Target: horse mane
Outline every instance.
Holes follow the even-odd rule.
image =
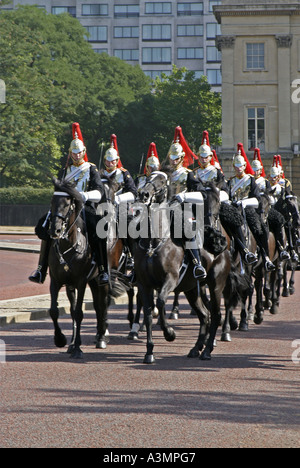
[[[62,178],[61,180],[53,178],[53,180],[54,186],[56,191],[66,192],[69,196],[75,200],[76,208],[81,208],[83,201],[82,197],[78,190],[75,187],[73,183],[66,181]]]

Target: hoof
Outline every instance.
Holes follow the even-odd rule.
[[[295,287],[290,287],[289,289],[290,295],[294,295],[295,293]]]
[[[201,354],[200,356],[200,360],[208,361],[211,360],[211,355],[210,350],[209,352],[206,348]]]
[[[139,337],[137,332],[132,332],[132,331],[128,334],[127,338],[128,340],[132,340],[134,341],[138,340]]]
[[[270,310],[270,312],[273,316],[274,315],[278,314],[279,310],[279,306],[275,304],[273,305],[272,306]]]
[[[290,292],[288,288],[284,288],[282,293],[282,297],[288,297],[290,296]]]
[[[168,327],[164,332],[164,336],[166,340],[166,341],[171,342],[175,340],[176,339],[176,335],[174,330],[172,329],[174,328]]]
[[[221,341],[224,342],[231,342],[232,340],[231,341],[231,336],[229,332],[223,332],[221,335]]]
[[[56,347],[62,348],[67,345],[67,340],[64,334],[54,335],[54,342]]]
[[[241,322],[239,325],[239,331],[240,331],[244,332],[249,330],[248,323],[245,322]]]
[[[72,354],[74,350],[74,344],[70,344],[68,347],[67,352],[67,354]]]
[[[144,358],[144,359],[143,363],[147,364],[151,364],[155,362],[155,359],[153,354],[150,355],[146,354]]]
[[[198,349],[196,348],[192,348],[188,354],[187,357],[190,358],[198,358],[200,355],[200,353]]]
[[[105,339],[99,339],[96,343],[96,349],[106,349],[107,347],[107,340]]]
[[[176,312],[172,311],[169,316],[169,319],[174,320],[178,320],[179,316],[178,312]]]
[[[82,359],[83,357],[83,353],[81,349],[80,348],[76,348],[71,354],[70,357],[73,359]]]
[[[254,322],[256,325],[260,325],[263,321],[263,314],[255,314],[254,317]]]

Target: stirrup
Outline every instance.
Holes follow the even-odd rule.
[[[244,256],[245,263],[249,265],[253,265],[257,263],[258,261],[257,256],[251,252],[249,250]]]
[[[207,273],[205,269],[201,264],[196,264],[198,265],[195,265],[193,270],[193,274],[196,279],[205,279],[207,277]]]
[[[272,263],[270,259],[266,259],[265,266],[266,270],[269,271],[274,271],[276,268],[274,264]]]
[[[39,265],[37,269],[27,278],[31,281],[38,284],[43,284],[45,280],[46,276],[46,272],[45,275],[42,271],[42,267]]]
[[[285,260],[289,260],[291,259],[290,255],[286,250],[282,250],[280,254],[280,260],[284,261]]]

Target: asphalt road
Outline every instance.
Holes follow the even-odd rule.
[[[142,448],[163,449],[218,447],[300,447],[300,271],[296,275],[296,295],[281,299],[280,313],[274,317],[267,312],[261,326],[251,323],[249,332],[232,332],[232,343],[225,343],[218,341],[211,361],[207,362],[185,357],[197,338],[198,328],[197,319],[191,315],[185,299],[181,297],[181,315],[179,320],[172,322],[178,338],[172,343],[166,343],[158,326],[154,326],[155,362],[152,366],[143,364],[145,349],[145,335],[141,334],[138,342],[127,341],[128,326],[125,305],[113,306],[109,312],[110,342],[106,350],[95,349],[93,341],[95,333],[95,314],[90,310],[85,312],[82,330],[84,359],[74,361],[66,354],[66,350],[55,348],[53,341],[53,327],[50,318],[6,326],[1,329],[0,354],[1,401],[0,428],[0,446],[4,448],[36,447]],[[24,260],[14,263],[0,251],[1,273],[4,264],[13,266],[15,294],[27,284],[28,273],[36,266],[37,254],[27,254]],[[70,316],[63,316],[61,325],[69,340],[71,335]],[[1,282],[0,292],[11,286],[7,265],[5,269],[6,286]],[[42,286],[34,285],[40,294]]]

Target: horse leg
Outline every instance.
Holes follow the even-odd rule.
[[[76,305],[74,312],[73,327],[73,341],[71,344],[72,346],[71,357],[75,359],[80,359],[83,355],[82,351],[80,347],[81,343],[81,337],[80,333],[81,329],[81,323],[83,318],[83,314],[82,307],[86,286],[85,282],[81,287],[78,287],[78,291]]]
[[[278,314],[279,310],[280,291],[282,278],[282,273],[281,266],[278,268],[273,272],[272,273],[271,277],[272,289],[273,289],[272,294],[272,304],[270,309],[270,313],[273,315]]]
[[[261,324],[263,321],[264,312],[263,301],[263,283],[262,270],[261,272],[257,272],[257,275],[255,280],[256,300],[255,312],[254,319],[254,323],[257,324]]]
[[[295,264],[292,263],[291,270],[291,275],[289,283],[289,289],[290,295],[294,295],[295,291],[295,272],[296,268]]]
[[[54,328],[54,340],[55,346],[59,347],[60,348],[64,347],[67,343],[67,340],[65,336],[62,332],[61,329],[58,324],[59,311],[58,307],[58,303],[57,301],[60,288],[58,284],[55,282],[53,278],[51,278],[50,287],[51,302],[49,312],[51,318],[53,322]]]
[[[136,313],[134,317],[134,322],[132,325],[131,331],[129,333],[127,338],[130,340],[137,340],[139,336],[138,337],[138,332],[142,330],[142,326],[141,328],[139,323],[140,319],[140,315],[142,307],[143,307],[142,304],[141,300],[140,295],[141,294],[137,293],[137,300],[136,309]]]
[[[172,310],[169,316],[169,319],[172,319],[177,320],[179,317],[179,294],[180,293],[176,292],[174,294],[174,299],[173,303]]]
[[[290,293],[288,285],[288,281],[287,276],[288,275],[287,270],[288,263],[286,262],[283,267],[283,287],[282,296],[285,297],[289,297]]]
[[[211,353],[214,348],[214,344],[217,330],[220,323],[221,315],[221,300],[223,287],[220,291],[220,286],[217,286],[213,280],[213,284],[209,284],[210,295],[211,301],[211,320],[208,339],[205,348],[202,352],[200,358],[202,360],[211,360]]]
[[[134,315],[133,311],[134,307],[133,303],[134,295],[134,288],[132,287],[127,291],[128,301],[128,313],[127,318],[129,322],[130,329],[131,329],[134,321]]]
[[[143,304],[144,315],[144,319],[146,328],[147,335],[146,352],[143,362],[147,364],[151,364],[155,362],[155,357],[154,359],[153,351],[154,345],[152,335],[152,325],[153,317],[152,319],[153,296],[153,289],[147,288],[140,285],[139,288],[139,292],[141,295],[141,300]]]
[[[66,288],[67,297],[68,297],[70,304],[70,312],[72,320],[74,321],[74,313],[76,305],[76,291],[74,287],[72,286],[67,285]],[[72,335],[71,342],[68,348],[67,353],[70,354],[73,352],[73,348],[74,348],[72,343],[74,342],[74,335]],[[74,331],[74,326],[73,329]]]
[[[170,293],[175,287],[175,282],[172,278],[168,278],[162,288],[158,295],[157,302],[157,307],[159,311],[160,322],[160,326],[164,334],[166,341],[171,342],[175,340],[176,336],[175,332],[173,328],[169,326],[166,316],[165,311],[165,305],[168,297]]]
[[[95,309],[97,322],[96,347],[98,349],[106,349],[109,339],[106,334],[107,328],[107,314],[109,298],[109,286],[107,285],[100,287],[96,279],[93,279],[88,282],[92,293],[94,309]]]
[[[207,327],[209,312],[203,303],[202,299],[198,295],[198,287],[197,287],[189,291],[185,292],[185,295],[190,305],[197,315],[200,323],[198,338],[194,346],[188,354],[188,357],[191,358],[199,357],[200,352],[203,348],[207,337]]]

